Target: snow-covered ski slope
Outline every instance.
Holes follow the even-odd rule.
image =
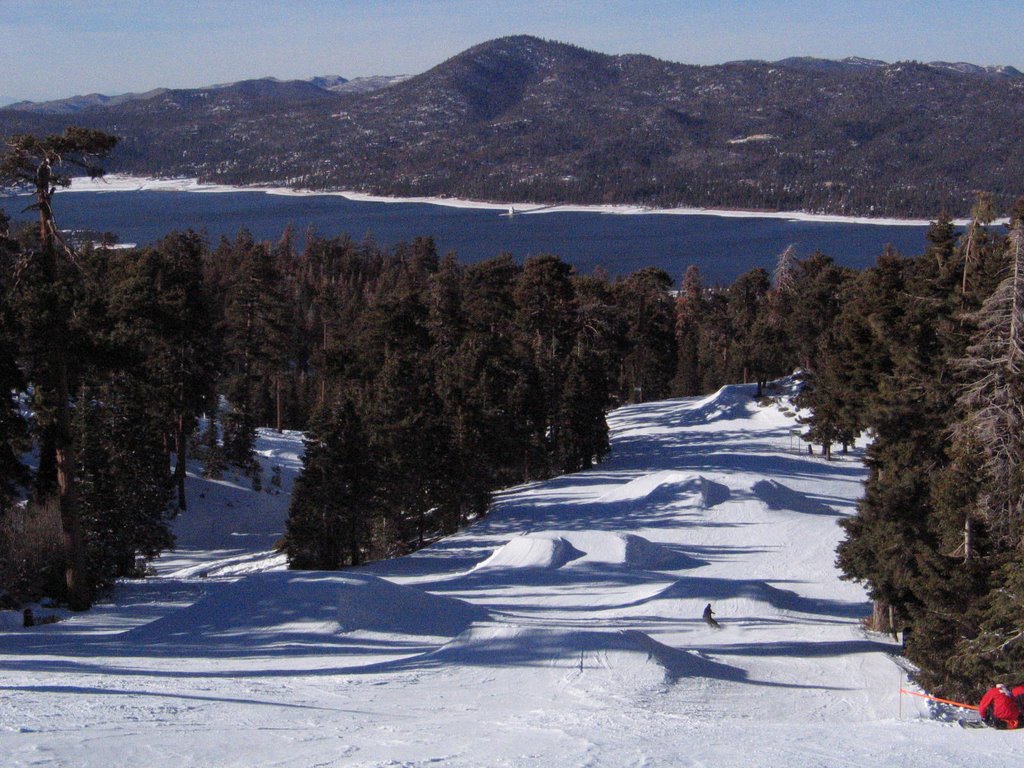
[[[862,588],[839,579],[833,562],[841,518],[852,513],[865,474],[857,452],[830,462],[807,456],[791,438],[797,424],[784,399],[770,405],[753,402],[751,387],[727,387],[712,396],[625,407],[611,414],[613,453],[595,470],[508,490],[497,497],[491,514],[469,529],[409,557],[340,573],[289,572],[270,548],[283,529],[288,489],[299,467],[300,435],[262,435],[263,466],[281,466],[282,494],[254,493],[238,483],[191,480],[193,507],[176,521],[180,549],[159,561],[157,578],[120,585],[111,602],[60,623],[23,631],[8,613],[0,639],[0,765],[173,767],[208,766],[743,766],[966,766],[1004,763],[1021,745],[1017,733],[963,730],[921,700],[898,696],[902,675],[889,640],[863,631],[858,621],[870,610]],[[700,616],[710,601],[722,628],[707,627]]]

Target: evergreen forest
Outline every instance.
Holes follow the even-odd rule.
[[[391,246],[309,233],[300,249],[291,230],[274,242],[258,242],[245,231],[211,244],[194,232],[171,232],[153,246],[125,249],[66,243],[59,229],[59,190],[70,172],[96,172],[113,145],[105,133],[72,129],[44,139],[13,137],[0,166],[5,182],[35,189],[40,225],[17,230],[0,216],[0,599],[14,606],[48,595],[85,609],[119,578],[143,576],[147,561],[174,544],[169,521],[188,509],[184,471],[192,460],[211,478],[227,471],[246,473],[255,490],[271,486],[254,458],[257,429],[304,430],[305,454],[281,545],[294,569],[335,569],[408,553],[486,514],[494,490],[592,466],[608,452],[607,410],[620,404],[711,392],[727,383],[756,383],[756,397],[770,397],[769,381],[799,371],[808,446],[824,462],[866,435],[869,478],[856,515],[846,519],[837,561],[847,578],[865,583],[877,607],[874,629],[901,630],[923,686],[943,695],[974,698],[998,676],[1024,678],[1024,357],[1024,199],[1002,225],[991,196],[979,195],[966,229],[938,215],[921,255],[882,252],[874,267],[858,273],[838,266],[825,254],[780,253],[775,270],[753,269],[728,286],[707,285],[693,266],[677,278],[650,267],[622,278],[580,274],[553,254],[518,261],[506,253],[472,265],[438,252],[429,235]]]

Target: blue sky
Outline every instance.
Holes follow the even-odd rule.
[[[377,0],[373,2],[301,0],[0,0],[0,96],[39,100],[93,92],[112,94],[160,87],[190,87],[270,75],[286,79],[333,73],[350,77],[378,74],[416,74],[479,42],[508,34],[531,34],[609,53],[645,53],[681,63],[708,64],[744,58],[775,59],[797,55],[839,58],[854,55],[889,60],[950,60],[1024,67],[1024,15],[1019,0],[888,0],[819,0],[675,1],[537,2],[522,0]]]

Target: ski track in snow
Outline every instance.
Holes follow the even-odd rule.
[[[273,546],[284,530],[290,486],[301,466],[301,434],[262,432],[259,447],[267,492],[254,493],[241,478],[189,479],[190,508],[174,521],[178,547],[156,563],[156,577],[119,585],[111,600],[56,624],[24,630],[13,611],[0,614],[0,751],[3,766],[296,766],[786,766],[963,766],[1004,761],[1017,736],[993,731],[963,731],[920,699],[898,701],[904,677],[891,640],[864,632],[859,621],[870,609],[862,588],[839,580],[833,561],[841,517],[852,514],[865,474],[858,450],[828,463],[791,445],[796,422],[781,390],[781,404],[758,405],[750,387],[733,386],[709,396],[625,407],[609,415],[613,452],[599,468],[497,493],[491,513],[463,532],[405,558],[338,573],[290,572]],[[723,627],[710,629],[700,616],[709,601]],[[268,485],[274,465],[280,467],[281,488]]]

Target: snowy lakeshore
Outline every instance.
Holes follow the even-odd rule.
[[[193,178],[165,179],[118,174],[109,174],[103,178],[91,179],[86,177],[74,178],[69,192],[127,192],[150,191],[211,193],[254,192],[283,196],[335,196],[358,202],[391,203],[415,203],[467,209],[490,210],[516,215],[532,215],[548,213],[600,213],[612,215],[650,215],[713,216],[726,218],[769,219],[816,223],[923,227],[931,222],[926,219],[912,219],[848,216],[802,212],[789,212],[682,207],[676,208],[656,208],[628,205],[555,205],[524,202],[510,203],[497,203],[445,197],[394,197],[373,195],[351,191],[315,191],[276,186],[238,186],[204,183]],[[953,222],[959,226],[966,226],[970,220],[964,219]]]
[[[734,385],[709,396],[625,407],[610,414],[612,454],[593,470],[507,490],[496,497],[491,514],[464,531],[407,557],[337,573],[288,571],[273,546],[283,530],[291,485],[300,467],[301,434],[262,432],[258,449],[266,473],[280,466],[281,493],[255,493],[239,480],[189,478],[190,508],[174,522],[179,547],[158,561],[154,578],[121,583],[109,601],[55,624],[21,630],[14,612],[4,612],[0,644],[0,752],[5,766],[147,767],[274,766],[713,766],[720,768],[898,765],[906,768],[1003,764],[1018,744],[1018,734],[956,727],[956,711],[898,695],[905,680],[894,641],[861,628],[870,608],[862,587],[841,580],[833,562],[841,518],[853,513],[865,474],[859,449],[832,462],[807,455],[794,433],[799,427],[784,389],[771,401],[754,401],[752,387]],[[701,619],[708,602],[722,627],[715,629]]]

